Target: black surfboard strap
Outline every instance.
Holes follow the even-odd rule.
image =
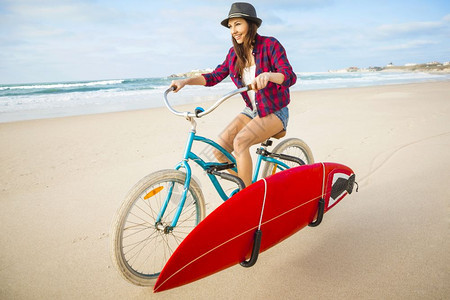
[[[260,249],[262,234],[261,227],[263,215],[265,204],[267,193],[267,183],[265,178],[261,178],[264,182],[264,195],[262,207],[260,217],[259,224],[254,236],[254,240],[252,250],[251,256],[249,260],[241,262],[240,265],[247,268],[253,266],[256,262],[257,261]]]

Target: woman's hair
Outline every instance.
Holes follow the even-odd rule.
[[[251,54],[250,50],[255,44],[255,39],[257,32],[258,25],[250,20],[246,20],[248,24],[248,31],[242,44],[237,43],[232,35],[232,40],[235,52],[237,56],[236,68],[240,76],[242,76],[244,68],[250,66],[251,60],[250,56]]]

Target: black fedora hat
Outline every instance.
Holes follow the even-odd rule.
[[[228,20],[231,18],[238,18],[238,17],[246,19],[252,21],[256,23],[257,27],[260,27],[262,20],[257,17],[256,10],[251,4],[243,2],[235,2],[237,3],[233,3],[229,12],[228,17],[221,22],[221,26],[222,25],[228,28]]]

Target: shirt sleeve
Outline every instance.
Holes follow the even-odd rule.
[[[276,71],[283,74],[285,78],[281,86],[288,88],[296,83],[297,77],[292,68],[289,62],[284,48],[278,40],[274,39],[274,43],[272,47],[271,56],[271,64],[275,67]]]
[[[232,49],[231,48],[225,60],[222,64],[217,66],[215,70],[210,73],[202,74],[206,81],[206,85],[204,86],[213,86],[217,84],[227,77],[229,74],[229,64],[231,60],[230,58]]]

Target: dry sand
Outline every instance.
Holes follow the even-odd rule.
[[[331,161],[346,164],[355,170],[360,191],[349,196],[325,216],[321,226],[303,230],[271,249],[261,254],[257,264],[250,270],[237,266],[186,286],[154,295],[152,289],[133,286],[122,279],[110,262],[110,223],[127,190],[144,175],[160,169],[173,167],[182,153],[189,124],[181,118],[171,115],[165,108],[137,111],[0,124],[0,299],[314,299],[320,298],[341,299],[448,299],[450,295],[449,207],[450,197],[450,82],[441,82],[302,92],[293,93],[288,137],[300,137],[310,145],[317,161]],[[242,101],[236,97],[226,103],[215,112],[199,121],[198,134],[215,137],[242,106]],[[221,203],[202,174],[197,173],[207,199],[209,211]]]

